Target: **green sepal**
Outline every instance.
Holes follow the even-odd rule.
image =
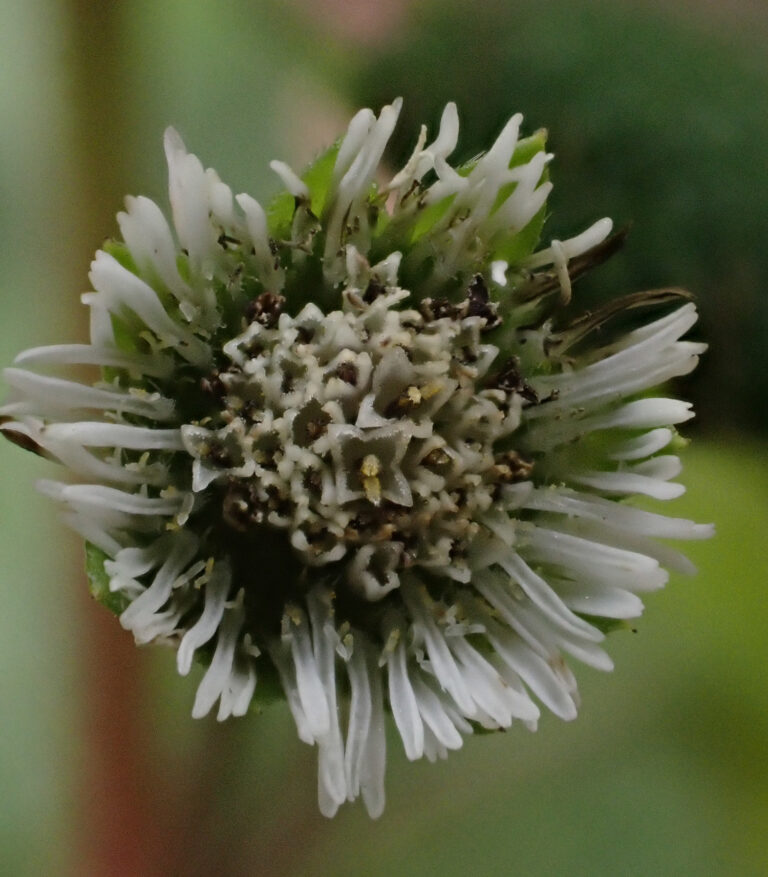
[[[126,243],[111,238],[106,240],[102,246],[102,250],[112,257],[124,268],[135,275],[139,276],[139,269]]]
[[[278,702],[286,702],[286,697],[276,669],[270,659],[264,655],[255,660],[256,684],[249,707],[249,712],[258,714],[264,709]]]
[[[327,204],[333,172],[341,141],[336,141],[333,145],[320,154],[304,171],[300,177],[310,191],[310,202],[309,207],[312,214],[317,217],[321,216]],[[290,192],[283,190],[274,197],[267,208],[267,222],[270,236],[277,240],[287,240],[291,238],[292,226],[297,201]]]
[[[547,216],[547,207],[546,202],[525,227],[512,235],[501,233],[492,247],[491,258],[495,260],[503,260],[512,265],[516,264],[533,253],[538,245]],[[510,162],[510,168],[522,165],[531,160],[533,156],[545,149],[547,133],[543,128],[529,137],[519,141]],[[500,191],[497,207],[510,196],[516,184],[511,184],[509,189],[504,188]],[[539,185],[549,180],[549,169],[545,166],[540,179]]]
[[[90,542],[85,542],[85,568],[91,595],[102,605],[115,615],[120,615],[129,604],[129,600],[122,594],[110,590],[109,583],[109,577],[105,569],[104,564],[109,558],[107,554]]]

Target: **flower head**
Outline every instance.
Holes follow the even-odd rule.
[[[174,130],[166,133],[173,229],[152,200],[130,197],[118,219],[122,236],[97,253],[90,273],[91,342],[30,349],[4,375],[14,394],[2,410],[5,436],[56,459],[84,479],[84,483],[41,482],[41,489],[62,504],[66,521],[87,539],[91,588],[141,644],[161,640],[176,645],[179,673],[187,674],[196,658],[206,666],[192,715],[238,716],[281,689],[302,740],[319,745],[319,807],[327,815],[361,793],[372,816],[384,808],[385,714],[391,712],[408,758],[443,756],[476,728],[507,728],[516,720],[534,730],[542,704],[565,720],[576,716],[577,690],[567,656],[605,670],[612,665],[601,644],[608,629],[643,610],[638,594],[664,585],[668,568],[689,571],[685,558],[655,538],[703,538],[710,528],[622,503],[633,494],[668,500],[680,494],[675,426],[692,416],[689,404],[649,394],[653,388],[692,370],[705,346],[681,339],[696,321],[695,306],[676,290],[637,294],[575,321],[561,314],[571,295],[571,279],[617,247],[608,219],[536,253],[550,187],[543,134],[519,140],[520,115],[511,118],[488,153],[457,169],[447,163],[459,136],[456,109],[449,103],[431,144],[423,127],[406,166],[382,184],[382,156],[399,114],[399,101],[375,116],[369,109],[355,115],[345,136],[299,177],[283,162],[271,163],[286,188],[266,212],[250,195],[236,195],[187,151]],[[610,331],[614,316],[644,307],[662,314],[625,334]],[[44,373],[47,365],[98,367],[91,385]]]

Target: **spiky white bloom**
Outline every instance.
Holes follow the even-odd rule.
[[[262,691],[281,686],[303,741],[319,746],[319,807],[327,815],[360,794],[373,817],[384,809],[385,714],[391,711],[408,759],[442,757],[475,728],[536,727],[540,703],[566,721],[577,715],[577,688],[566,657],[610,670],[603,631],[643,611],[639,594],[664,586],[667,568],[690,572],[686,558],[655,539],[703,539],[711,528],[645,511],[621,501],[636,494],[664,500],[680,495],[675,426],[693,416],[689,405],[648,391],[693,369],[704,345],[682,340],[697,318],[689,301],[641,327],[591,345],[594,330],[625,309],[683,301],[676,292],[641,294],[559,327],[559,307],[571,298],[571,278],[612,249],[610,220],[534,254],[550,185],[542,134],[519,140],[520,115],[512,118],[487,154],[457,170],[447,163],[459,137],[456,108],[449,103],[431,145],[423,127],[412,157],[387,185],[377,186],[383,153],[400,112],[398,101],[376,116],[368,109],[355,115],[344,138],[300,178],[283,162],[271,163],[287,189],[266,212],[250,195],[236,195],[186,150],[174,130],[166,133],[173,229],[152,200],[130,197],[118,219],[124,243],[108,243],[91,264],[91,343],[28,349],[4,375],[13,395],[2,411],[5,436],[62,462],[85,483],[43,482],[40,487],[63,505],[66,521],[87,539],[92,587],[139,643],[166,641],[176,644],[179,672],[186,675],[197,657],[206,665],[192,715],[242,716]],[[99,367],[92,385],[46,374],[47,365]]]

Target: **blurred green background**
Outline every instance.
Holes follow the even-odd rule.
[[[196,679],[176,679],[170,652],[135,649],[114,619],[88,603],[79,547],[31,485],[53,470],[9,445],[0,445],[0,544],[3,560],[0,664],[0,873],[11,875],[395,875],[763,875],[768,873],[768,568],[763,545],[768,527],[768,193],[767,6],[743,0],[722,3],[567,0],[476,3],[341,0],[110,2],[87,0],[0,0],[0,262],[3,280],[0,363],[27,346],[85,337],[85,310],[78,305],[92,253],[110,233],[124,193],[147,194],[165,203],[161,130],[172,122],[195,151],[233,186],[265,200],[278,187],[267,171],[268,160],[279,156],[299,166],[341,131],[353,109],[404,95],[406,104],[392,160],[411,146],[418,121],[437,122],[444,101],[457,99],[463,124],[461,157],[478,152],[516,109],[525,113],[527,130],[549,128],[555,188],[547,237],[570,235],[603,214],[635,224],[624,252],[576,288],[576,309],[639,288],[675,283],[696,291],[711,352],[682,392],[695,398],[699,412],[686,458],[688,492],[671,513],[717,523],[717,539],[687,549],[702,572],[650,597],[636,634],[615,634],[609,647],[617,668],[609,677],[579,668],[584,710],[571,726],[546,716],[535,736],[521,730],[470,741],[444,764],[407,764],[396,739],[390,740],[387,812],[374,824],[354,805],[329,823],[316,812],[315,753],[299,742],[285,708],[224,726],[189,719]]]

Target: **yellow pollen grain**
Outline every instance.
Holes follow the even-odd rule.
[[[379,474],[381,469],[379,460],[377,456],[373,454],[368,454],[363,459],[360,466],[360,473],[365,478],[376,478]]]
[[[362,482],[363,490],[367,499],[375,505],[379,505],[381,501],[381,485],[378,477],[381,470],[381,465],[377,456],[373,454],[368,454],[363,459],[360,466],[360,473]]]
[[[421,403],[423,397],[422,393],[418,387],[412,385],[408,387],[405,394],[409,403],[413,405],[417,405]]]
[[[421,399],[425,401],[430,399],[442,390],[443,386],[440,382],[434,381],[422,387],[420,391]]]

